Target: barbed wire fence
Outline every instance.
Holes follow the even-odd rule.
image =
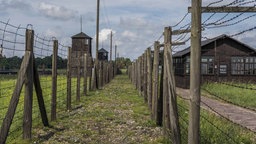
[[[34,34],[33,26],[29,24],[25,27],[12,25],[9,20],[6,22],[0,21],[0,42],[1,44],[0,51],[0,122],[1,128],[0,135],[0,143],[11,142],[15,143],[22,139],[32,139],[32,130],[37,130],[38,126],[49,126],[49,121],[53,121],[65,117],[65,113],[81,107],[81,95],[86,97],[88,91],[94,90],[94,84],[96,79],[92,78],[92,74],[94,62],[90,54],[84,53],[80,53],[72,49],[71,46],[67,46],[61,43],[54,37],[50,37],[42,36],[38,34]],[[100,61],[101,66],[99,70],[103,71],[99,77],[101,78],[100,85],[103,86],[111,81],[116,75],[115,65],[111,62]]]
[[[230,12],[228,13],[222,13],[220,14],[215,12],[211,14],[204,15],[202,24],[201,24],[203,33],[201,39],[211,40],[219,33],[225,33],[229,37],[241,37],[256,29],[254,24],[244,27],[244,25],[248,25],[248,21],[253,21],[255,17],[255,13],[248,14],[245,9],[245,12],[240,12],[235,14]],[[228,129],[223,129],[222,125],[219,125],[219,123],[224,123],[228,125],[232,129],[237,126],[240,127],[239,125],[233,122],[221,114],[212,107],[204,103],[203,103],[208,109],[208,110],[204,110],[200,116],[201,121],[200,136],[200,141],[203,143],[216,143],[220,142],[225,143],[241,143],[239,136],[233,134],[235,133],[230,133]],[[148,81],[146,77],[147,73],[144,66],[147,65],[144,60],[145,58],[145,52],[129,67],[129,75],[133,84],[135,85],[141,95],[145,97],[145,81]],[[181,135],[181,139],[182,143],[186,143],[188,140],[188,127],[189,123],[188,116],[189,109],[188,105],[191,100],[190,98],[179,97],[178,104],[179,119]],[[247,1],[243,0],[237,1],[238,0],[230,1],[219,0],[207,4],[206,8],[209,8],[211,6],[217,6],[221,9],[227,7],[244,7],[242,6],[250,7],[246,10],[249,11],[256,5],[256,0]],[[174,25],[170,27],[179,30],[189,31],[191,28],[191,21],[189,17],[190,13],[187,13]],[[174,37],[173,42],[189,42],[191,36],[187,33],[182,33]],[[237,85],[233,83],[221,82],[223,84],[239,88],[251,90],[255,89],[254,87]],[[185,48],[177,44],[177,46],[172,46],[172,53],[179,52]],[[160,94],[158,96],[158,100],[162,100],[162,96],[164,92],[160,86],[158,92],[160,91]],[[205,127],[213,130],[217,134],[209,133]],[[215,139],[211,139],[211,137],[219,137],[220,141],[218,141]],[[232,101],[221,99],[225,101],[237,105],[237,104],[230,102]],[[161,106],[157,108],[161,113],[162,109]],[[157,84],[163,85],[160,79]],[[159,69],[159,74],[159,76],[163,72]],[[154,46],[154,42],[153,44],[148,47],[152,48]],[[163,57],[158,60],[163,62]],[[155,59],[155,55],[151,58],[151,59]],[[151,64],[155,66],[155,61]],[[153,85],[157,81],[153,80]],[[213,94],[215,96],[219,98],[220,96]],[[214,122],[213,119],[218,119]],[[158,65],[160,69],[161,64]],[[243,107],[245,106],[238,105],[238,106]],[[152,111],[152,112],[154,116],[154,111]],[[234,29],[235,25],[237,27]],[[161,52],[159,52],[161,57]],[[152,76],[154,79],[154,74]],[[209,108],[211,112],[209,113]],[[145,102],[152,103],[147,101]],[[158,47],[160,49],[159,44]],[[156,120],[155,118],[152,119]],[[155,122],[159,123],[158,121]]]
[[[67,73],[68,51],[70,47],[58,42],[57,38],[52,38],[41,36],[38,34],[32,34],[32,39],[28,38],[27,33],[29,31],[34,32],[33,28],[30,24],[26,27],[12,25],[9,20],[6,22],[0,21],[0,41],[1,45],[0,54],[0,120],[1,130],[0,143],[16,142],[24,138],[24,120],[25,96],[25,88],[20,89],[21,92],[19,96],[16,88],[20,82],[16,75],[22,73],[23,69],[22,61],[24,62],[27,57],[26,52],[27,52],[26,48],[28,44],[28,39],[33,43],[31,52],[33,54],[34,72],[31,76],[31,80],[34,79],[35,89],[33,99],[31,123],[32,130],[43,124],[45,127],[47,123],[47,119],[53,121],[61,117],[63,113],[67,111]],[[76,78],[72,78],[71,87],[72,100],[71,103],[75,108],[79,105],[79,101],[76,101],[75,97],[77,84]],[[17,95],[16,99],[17,106],[12,106],[12,95]],[[53,64],[57,67],[55,80],[53,74]],[[53,60],[54,50],[55,46],[57,49],[56,60]],[[42,111],[45,110],[47,116],[46,118],[42,118]],[[8,115],[13,115],[13,119],[9,119]],[[53,95],[55,94],[57,99],[53,100]],[[38,74],[39,82],[35,80]],[[6,119],[10,125],[6,126]],[[83,89],[80,89],[79,93],[82,93]],[[37,95],[40,94],[40,90],[42,95],[41,97]],[[10,110],[15,112],[10,114]],[[53,85],[57,85],[54,89]],[[39,99],[43,99],[43,103]],[[30,136],[27,138],[31,138],[31,134]],[[40,119],[44,122],[42,123]]]

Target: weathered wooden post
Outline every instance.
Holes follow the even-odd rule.
[[[147,60],[146,49],[143,55],[144,58],[143,59],[144,63],[143,61],[143,68],[144,70],[143,69],[144,74],[144,78],[143,91],[144,101],[147,102],[148,102],[147,91]]]
[[[169,112],[170,114],[169,107],[169,101],[168,84],[168,75],[166,69],[166,64],[167,62],[165,58],[166,52],[168,48],[167,45],[168,42],[170,42],[170,36],[168,26],[164,31],[164,47],[163,64],[163,70],[164,68],[163,75],[163,123],[164,135],[167,137],[169,137],[170,133],[170,119]]]
[[[72,56],[71,58],[71,49],[69,46],[68,52],[68,56],[67,71],[67,110],[70,111],[71,109],[71,70],[72,72],[71,60]]]
[[[24,105],[24,109],[23,126],[23,138],[26,139],[31,139],[32,120],[32,116],[33,98],[33,82],[34,78],[33,71],[33,56],[31,56],[30,60],[26,74],[25,79],[25,88]],[[32,30],[27,30],[26,33],[26,51],[30,51],[33,55],[33,49],[34,35],[34,31]]]
[[[188,140],[188,144],[196,144],[200,143],[200,91],[200,87],[201,67],[201,10],[202,0],[193,0],[191,1],[192,5],[192,12],[191,16],[192,16],[191,22],[192,26],[191,31],[191,52],[190,73],[190,95],[191,99],[189,113],[189,121]]]
[[[181,143],[180,131],[178,113],[177,103],[176,92],[176,87],[175,82],[173,65],[172,54],[172,32],[171,27],[166,27],[165,30],[165,37],[167,37],[164,48],[164,52],[165,70],[167,77],[167,84],[168,88],[167,91],[169,102],[169,107],[167,107],[169,110],[169,114],[168,114],[170,121],[170,125],[171,135],[174,143],[179,144]]]
[[[80,98],[81,94],[80,95],[80,90],[81,86],[80,88],[81,80],[81,56],[79,53],[79,56],[77,60],[77,83],[76,87],[77,85],[76,90],[76,101],[79,102],[80,102]]]
[[[91,92],[92,88],[92,79],[93,65],[93,60],[91,56],[90,55],[88,60],[90,61],[88,61],[89,69],[88,68],[89,72],[88,70],[89,74],[89,89]]]
[[[158,95],[159,90],[158,92],[159,80],[159,51],[160,47],[159,46],[160,44],[157,40],[154,44],[154,58],[153,67],[153,71],[152,78],[153,76],[152,91],[152,108],[153,120],[156,121],[157,125],[159,123],[158,120],[158,112],[156,111],[158,111],[157,107],[158,109],[158,101],[159,93]]]
[[[151,53],[151,48],[148,48],[146,52],[147,58],[147,92],[148,102],[148,106],[151,112],[151,118],[152,116],[152,68]]]
[[[87,62],[88,64],[87,60],[88,62],[87,58],[88,60],[87,54],[84,54],[84,77],[83,75],[84,79],[84,83],[83,92],[85,97],[87,94],[87,79],[88,67]]]
[[[94,66],[92,72],[92,90],[96,90],[98,80],[97,79],[97,73],[96,69],[96,65],[94,62]]]
[[[58,40],[54,40],[53,43],[53,48],[52,63],[52,92],[51,107],[51,120],[54,121],[56,120],[56,108],[57,102],[56,104],[57,86],[57,63],[58,47]]]

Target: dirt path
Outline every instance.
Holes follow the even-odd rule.
[[[156,126],[153,121],[150,120],[150,114],[147,107],[143,99],[134,88],[126,76],[122,75],[116,77],[111,83],[105,86],[103,90],[92,92],[87,97],[83,97],[79,107],[71,112],[66,112],[61,116],[65,117],[52,124],[54,128],[48,128],[35,130],[36,135],[35,139],[35,143],[44,143],[51,144],[60,143],[64,144],[70,143],[93,144],[115,144],[138,143],[164,143],[164,140],[162,136],[162,129]]]
[[[202,96],[201,99],[201,107],[211,111],[215,111],[221,115],[235,123],[236,123],[251,130],[252,131],[256,132],[256,112],[243,108],[230,104],[222,102],[206,97]],[[176,89],[178,94],[179,95],[186,98],[190,97],[189,96],[189,91],[188,89],[184,89],[178,88]]]

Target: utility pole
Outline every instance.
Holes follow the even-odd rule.
[[[190,94],[191,102],[190,100],[189,119],[188,142],[188,144],[199,144],[200,142],[200,103],[201,99],[200,92],[200,88],[201,68],[201,17],[201,12],[202,0],[193,0],[191,1],[192,5],[192,9],[191,10],[192,14],[191,39],[191,48],[190,75]]]
[[[99,20],[100,6],[100,0],[97,0],[97,13],[96,28],[96,59],[95,57],[96,64],[98,61],[98,57],[99,43]]]
[[[201,71],[200,67],[201,63],[201,14],[204,13],[248,13],[252,12],[254,13],[256,12],[256,8],[254,7],[202,7],[202,0],[192,0],[192,7],[188,7],[188,12],[192,12],[192,16],[191,43],[191,52],[190,73],[190,89],[191,99],[189,117],[189,127],[188,140],[188,144],[196,144],[200,143],[200,103],[201,99],[200,92],[200,83]]]
[[[80,17],[80,29],[82,33],[82,14]]]
[[[110,61],[112,61],[112,40],[113,34],[111,30],[110,39]]]

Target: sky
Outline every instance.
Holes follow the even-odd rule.
[[[117,45],[117,52],[120,57],[126,57],[132,60],[136,59],[139,56],[149,47],[153,49],[152,44],[157,40],[163,41],[163,37],[159,37],[163,34],[164,27],[176,25],[187,13],[188,6],[191,6],[191,0],[122,0],[100,0],[100,36],[99,49],[103,48],[110,52],[110,32],[113,31],[113,45]],[[0,21],[6,22],[7,21],[13,25],[19,26],[17,25],[27,26],[27,24],[32,24],[36,34],[46,37],[56,37],[59,41],[65,45],[71,45],[71,37],[81,31],[80,24],[80,17],[82,17],[82,31],[93,38],[93,56],[95,56],[96,18],[96,0],[13,0],[0,0]],[[222,28],[217,28],[207,29],[202,32],[202,37],[212,38],[221,34],[234,34],[247,28],[254,27],[255,18],[253,16],[234,26],[229,26]],[[233,37],[255,48],[256,46],[253,41],[256,36],[255,31],[251,31],[235,37]],[[191,21],[191,16],[189,13],[181,23],[172,29],[180,29],[185,25]],[[216,14],[206,23],[210,24],[212,20],[213,22],[224,16],[226,14]],[[234,0],[214,0],[220,2],[216,4],[211,4],[215,6],[223,5],[233,1]],[[202,21],[207,20],[211,14],[202,14]],[[204,0],[202,5],[206,6],[213,2],[212,0]],[[190,42],[188,41],[185,46],[180,46],[176,48],[177,51],[187,47]],[[248,17],[245,14],[238,17],[237,21]],[[237,15],[235,14],[231,14],[225,17],[225,19],[229,19]],[[190,34],[182,36],[184,40],[191,35]],[[174,36],[173,40],[178,39],[180,36]],[[230,24],[236,21],[231,21]]]

